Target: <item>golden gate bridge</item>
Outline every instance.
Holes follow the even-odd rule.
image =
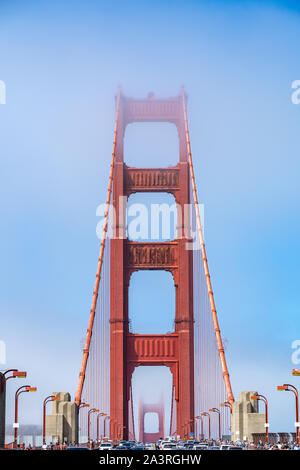
[[[156,99],[152,93],[145,99],[135,99],[124,96],[119,89],[116,98],[116,113],[112,154],[105,212],[95,284],[78,385],[75,401],[80,408],[79,425],[81,438],[88,435],[93,439],[99,439],[99,425],[102,434],[109,435],[111,439],[135,439],[134,410],[132,387],[132,375],[136,367],[149,366],[167,366],[172,374],[172,394],[169,429],[164,432],[182,438],[191,436],[219,438],[219,434],[228,434],[230,408],[234,401],[216,309],[208,266],[194,173],[187,116],[186,95],[183,88],[178,96],[165,99]],[[131,332],[128,310],[128,291],[132,273],[140,270],[165,270],[171,273],[174,281],[176,296],[174,331],[166,334],[135,334]],[[126,216],[120,206],[122,198],[138,192],[166,192],[174,195],[178,209],[189,207],[188,223],[178,217],[177,232],[174,240],[162,242],[138,242],[127,239]],[[126,126],[133,122],[154,122],[171,122],[177,128],[179,143],[179,161],[175,166],[164,168],[135,168],[127,166],[124,160],[123,143]],[[140,403],[139,434],[144,436],[143,421],[145,410],[151,409],[159,415],[160,422],[163,422],[163,406]],[[208,410],[218,410],[215,414],[209,416]],[[191,232],[196,232],[196,240],[191,239]],[[99,414],[92,419],[91,409]],[[225,407],[221,409],[219,405],[225,403]],[[109,211],[112,204],[115,211]]]

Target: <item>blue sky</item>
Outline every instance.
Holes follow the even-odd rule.
[[[112,2],[2,1],[0,7],[0,80],[6,81],[7,105],[0,105],[0,207],[2,224],[0,255],[0,338],[7,343],[7,366],[28,370],[28,382],[39,387],[37,395],[24,395],[23,422],[41,423],[41,400],[53,390],[75,391],[81,360],[80,344],[87,326],[99,246],[96,236],[96,207],[105,200],[113,135],[114,95],[119,84],[126,95],[142,97],[152,90],[159,96],[175,96],[183,84],[189,96],[188,107],[193,156],[200,202],[205,204],[205,237],[216,303],[223,335],[228,340],[227,355],[235,397],[241,390],[256,389],[270,398],[270,431],[293,430],[294,410],[292,398],[275,391],[276,385],[286,381],[297,385],[299,379],[291,377],[291,342],[299,338],[299,230],[300,226],[299,145],[300,107],[291,103],[291,82],[300,78],[299,47],[300,10],[295,2],[189,1]],[[133,158],[140,158],[141,166],[147,166],[149,155],[136,146],[128,145]],[[7,422],[12,422],[12,392],[17,386],[10,381]],[[170,148],[165,141],[166,155]]]

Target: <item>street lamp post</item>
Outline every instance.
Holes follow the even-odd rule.
[[[232,403],[231,403],[227,401],[224,401],[226,402],[220,404],[220,407],[225,408],[229,408],[230,410],[230,418],[229,416],[230,422],[229,427],[230,433],[231,431],[231,423],[232,407]],[[226,421],[227,423],[227,420]]]
[[[258,395],[251,396],[251,399],[256,400],[260,400],[264,402],[265,406],[265,419],[266,437],[266,443],[269,444],[269,431],[268,412],[268,401],[266,397],[260,394],[256,394]]]
[[[102,416],[106,416],[106,414],[102,412],[98,414],[97,417],[97,442],[99,442],[99,421]]]
[[[55,401],[59,401],[60,399],[60,398],[54,395],[49,395],[51,396],[47,396],[43,402],[43,445],[46,444],[46,405],[48,402]]]
[[[0,380],[1,392],[4,392],[5,390],[6,382],[8,379],[15,378],[26,378],[27,373],[24,371],[20,371],[17,369],[9,369],[0,375]],[[12,373],[12,375],[6,377],[6,374],[10,373],[11,371]]]
[[[81,403],[78,407],[78,415],[80,410],[80,409],[84,407],[90,407],[90,404],[85,403]]]
[[[4,447],[5,441],[5,426],[6,404],[6,383],[8,379],[15,378],[26,378],[26,372],[22,371],[22,372],[17,369],[9,369],[2,373],[0,371],[0,431],[0,447]]]
[[[117,439],[120,439],[121,427],[121,426],[118,421],[114,419],[112,422],[113,422],[114,428],[114,436],[116,433]]]
[[[184,428],[185,435],[187,436],[187,438],[188,440],[191,436],[191,432],[192,424],[194,421],[194,419],[190,419],[185,423]]]
[[[201,421],[201,428],[200,439],[202,440],[204,439],[203,428],[203,418],[200,414],[200,416],[197,416],[196,415],[195,420],[200,419]]]
[[[191,437],[191,433],[193,433],[194,438],[195,437],[194,426],[194,418],[188,421],[188,435],[189,439]]]
[[[227,407],[229,408],[231,413],[232,413],[232,404],[230,402],[226,401],[225,402],[220,404],[221,407]]]
[[[78,417],[77,415],[78,421],[78,431],[76,439],[76,443],[79,444],[79,433],[80,429],[79,420],[79,414],[81,409],[83,408],[90,407],[90,404],[83,402],[81,402],[77,408],[77,413]]]
[[[14,447],[17,447],[18,426],[18,402],[19,396],[21,393],[30,392],[34,392],[38,389],[35,387],[31,387],[30,385],[26,385],[17,389],[16,393],[15,394],[15,413],[14,432]]]
[[[219,440],[221,443],[221,414],[219,409],[217,408],[213,408],[208,411],[212,412],[216,412],[218,414],[218,418],[219,434]]]
[[[88,444],[90,444],[90,415],[95,412],[99,412],[99,410],[95,408],[93,408],[88,411]]]
[[[300,423],[299,422],[299,396],[297,388],[290,384],[284,384],[282,386],[278,386],[277,389],[278,390],[283,391],[289,391],[293,392],[295,396],[296,410],[296,423],[295,421],[296,432],[297,444],[299,444],[300,443],[299,430]]]
[[[207,416],[209,420],[209,440],[211,440],[211,418],[209,413],[205,412],[201,413],[201,416]]]
[[[106,422],[107,418],[109,420],[112,418],[110,416],[106,416],[104,420],[104,437],[106,437]]]

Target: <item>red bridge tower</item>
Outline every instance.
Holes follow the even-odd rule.
[[[153,404],[144,403],[143,401],[140,401],[139,410],[139,441],[146,443],[153,443],[157,442],[161,438],[165,438],[164,417],[164,404],[162,398],[159,403]],[[148,413],[152,413],[157,414],[158,418],[158,431],[153,433],[145,432],[145,415]]]
[[[166,99],[154,99],[151,94],[147,99],[137,100],[120,95],[116,136],[115,161],[113,172],[113,200],[116,216],[114,223],[117,236],[111,240],[110,346],[110,398],[111,438],[118,438],[118,430],[114,422],[123,430],[123,438],[128,439],[129,407],[131,380],[134,369],[139,366],[167,366],[171,370],[175,392],[177,429],[180,431],[194,416],[194,370],[193,279],[192,252],[186,249],[187,239],[183,236],[172,241],[161,243],[142,243],[129,241],[125,236],[125,217],[120,209],[120,196],[128,197],[134,192],[167,192],[173,194],[178,205],[183,209],[184,205],[190,203],[190,175],[185,128],[183,100],[182,96]],[[128,303],[128,291],[131,274],[136,270],[168,270],[173,276],[176,294],[175,331],[166,335],[143,334],[133,334],[129,332]],[[154,121],[171,122],[177,127],[179,142],[179,161],[176,166],[167,168],[130,168],[123,161],[123,143],[125,128],[130,122],[149,122]]]

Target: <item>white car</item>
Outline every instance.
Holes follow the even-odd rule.
[[[155,444],[153,443],[146,443],[145,446],[146,450],[155,450]]]
[[[177,449],[177,445],[175,443],[167,442],[165,443],[163,443],[161,447],[161,450],[175,450]]]
[[[208,445],[204,444],[196,444],[193,446],[193,450],[208,450]]]
[[[112,443],[106,442],[102,442],[104,443],[101,443],[98,449],[101,450],[109,450],[113,449],[113,447]]]
[[[223,444],[220,446],[220,450],[230,450],[230,447],[232,446],[225,444],[227,445]]]

